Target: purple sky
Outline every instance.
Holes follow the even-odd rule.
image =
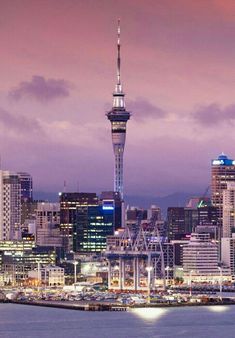
[[[24,0],[1,1],[0,22],[1,57],[0,68],[0,148],[3,169],[15,171],[28,171],[33,175],[35,190],[58,191],[63,188],[63,180],[67,181],[68,190],[76,190],[78,182],[81,191],[99,191],[113,189],[113,157],[109,122],[104,113],[111,108],[116,70],[116,31],[117,19],[121,17],[122,71],[122,80],[126,96],[127,108],[134,113],[128,125],[125,155],[125,190],[126,194],[163,195],[176,191],[203,192],[209,182],[210,160],[223,151],[231,157],[235,157],[235,41],[235,0],[229,0],[98,0],[42,0],[38,1]]]

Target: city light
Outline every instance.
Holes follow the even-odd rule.
[[[132,313],[136,315],[142,319],[148,321],[156,321],[160,319],[163,315],[167,314],[168,310],[167,309],[157,308],[135,308],[137,309],[132,309],[131,312]]]
[[[218,313],[225,312],[229,310],[229,306],[221,305],[217,305],[215,306],[211,306],[207,307],[208,310],[212,312]]]

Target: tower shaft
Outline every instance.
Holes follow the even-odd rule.
[[[125,95],[122,90],[121,79],[121,74],[120,70],[121,64],[121,56],[120,49],[121,51],[120,38],[120,21],[118,21],[118,27],[117,50],[117,82],[113,96],[113,106],[110,112],[106,114],[111,123],[112,141],[115,161],[114,176],[114,191],[119,192],[123,201],[123,160],[124,150],[126,135],[126,124],[130,117],[130,112],[126,111],[125,106],[125,101],[124,99]]]

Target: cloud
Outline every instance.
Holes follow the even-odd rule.
[[[1,108],[0,109],[0,124],[4,126],[8,130],[14,131],[18,133],[22,133],[23,134],[27,132],[27,133],[34,132],[32,133],[38,132],[42,133],[43,132],[40,124],[36,119],[29,118],[23,115],[16,115],[9,112]]]
[[[68,82],[63,79],[46,79],[42,76],[34,75],[30,81],[26,81],[20,82],[17,87],[13,88],[9,91],[9,95],[13,100],[17,101],[25,97],[30,97],[42,102],[50,101],[59,98],[64,98],[69,96],[69,90],[71,86]]]
[[[127,101],[127,110],[129,110],[133,113],[133,117],[137,120],[142,121],[148,118],[158,119],[163,118],[165,118],[168,114],[167,112],[160,108],[152,104],[148,101],[146,99],[142,98],[139,97],[134,100],[131,100]]]
[[[208,126],[212,126],[217,125],[224,122],[233,122],[235,119],[235,104],[231,105],[228,106],[223,108],[219,105],[215,103],[213,103],[207,106],[202,106],[194,112],[192,113],[192,117],[198,122],[203,125]]]

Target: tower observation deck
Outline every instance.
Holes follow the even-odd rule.
[[[112,141],[114,154],[115,158],[114,179],[114,191],[119,193],[123,201],[123,158],[124,150],[126,135],[126,126],[127,122],[130,118],[130,112],[126,111],[125,106],[125,95],[122,89],[120,73],[121,66],[120,43],[120,19],[118,22],[117,51],[117,82],[113,96],[113,105],[111,110],[106,115],[111,123]]]

